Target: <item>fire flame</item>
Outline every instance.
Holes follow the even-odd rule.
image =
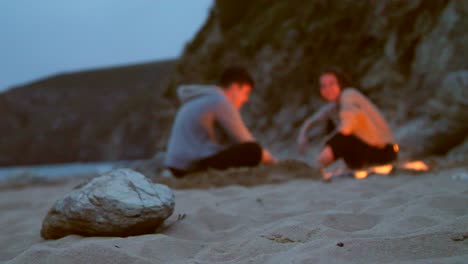
[[[402,165],[402,168],[407,170],[420,171],[425,171],[429,170],[429,166],[427,165],[422,161],[410,161],[412,162],[407,162]]]
[[[371,167],[367,169],[354,171],[353,175],[355,179],[365,179],[371,174],[388,175],[393,171],[394,165],[390,164],[384,165]],[[423,161],[411,161],[401,164],[403,165],[396,165],[396,167],[402,169],[406,170],[419,171],[426,171],[430,169]],[[333,176],[343,172],[343,171],[339,169],[334,171],[329,172],[325,171],[322,171],[323,177],[325,179],[331,179]]]
[[[369,173],[367,171],[363,170],[358,170],[360,171],[355,171],[354,174],[354,178],[357,179],[363,179],[367,178],[367,177]]]
[[[388,164],[388,165],[377,166],[372,168],[372,172],[376,173],[377,174],[382,174],[386,175],[391,173],[393,169],[393,165]]]
[[[389,165],[384,165],[372,167],[367,170],[359,170],[354,172],[354,178],[357,179],[364,179],[368,177],[370,175],[369,174],[373,173],[377,174],[384,175],[390,174],[393,169],[393,165],[387,164]]]

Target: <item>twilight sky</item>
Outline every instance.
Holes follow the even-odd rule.
[[[65,0],[0,0],[0,91],[58,73],[115,65],[130,64],[176,57],[180,55],[186,42],[190,40],[205,21],[213,0],[83,0],[76,1]]]

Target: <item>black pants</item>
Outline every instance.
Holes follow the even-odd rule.
[[[258,143],[252,142],[247,143],[243,143],[232,146],[214,155],[201,160],[196,163],[196,170],[190,171],[180,170],[173,168],[169,168],[175,177],[182,177],[189,173],[205,170],[211,168],[221,170],[223,170],[234,167],[253,167],[259,165],[262,159],[262,147]]]
[[[340,133],[329,139],[326,144],[332,149],[335,160],[336,159],[343,159],[348,167],[352,169],[357,169],[372,165],[381,165],[393,162],[397,159],[397,150],[392,143],[380,148],[374,147],[369,145],[357,137],[353,135],[346,136]]]

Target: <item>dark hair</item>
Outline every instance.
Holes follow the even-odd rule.
[[[339,69],[334,67],[328,67],[330,68],[325,68],[325,69],[321,71],[319,77],[320,77],[326,74],[333,74],[336,78],[339,84],[341,89],[347,88],[352,86],[351,82],[350,82],[348,77]]]
[[[252,77],[248,71],[245,68],[241,67],[227,67],[223,72],[220,77],[219,82],[218,84],[223,88],[227,87],[233,83],[243,84],[247,84],[251,86],[253,89],[254,85],[254,81]]]

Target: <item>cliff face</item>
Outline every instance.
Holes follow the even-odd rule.
[[[166,130],[160,128],[170,126],[174,110],[173,106],[163,99],[161,95],[173,70],[174,61],[163,62],[61,75],[10,90],[0,95],[0,165],[10,165],[88,161],[148,158],[154,155],[157,150],[162,149],[164,143],[158,139],[165,137]]]
[[[468,66],[467,56],[468,44],[468,1],[306,1],[296,0],[288,1],[217,1],[205,25],[187,47],[183,57],[179,60],[177,71],[166,94],[171,95],[178,84],[192,82],[214,82],[224,66],[235,64],[246,65],[255,76],[257,86],[252,103],[244,109],[249,125],[269,143],[280,142],[289,142],[295,137],[296,129],[308,114],[313,113],[321,103],[319,98],[317,80],[320,70],[329,66],[339,67],[350,77],[354,86],[362,91],[381,107],[392,124],[406,154],[416,156],[431,154],[443,154],[465,140],[468,130],[467,123],[462,121],[467,116]]]

